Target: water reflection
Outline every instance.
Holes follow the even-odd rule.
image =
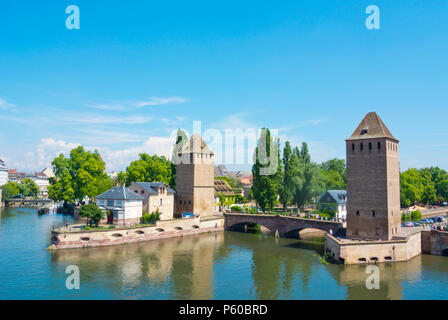
[[[380,276],[380,290],[368,290],[366,286],[366,266],[348,266],[322,263],[320,259],[324,244],[322,236],[313,234],[301,235],[301,239],[274,238],[270,233],[255,227],[252,233],[230,232],[214,233],[111,247],[65,250],[49,252],[45,250],[49,242],[49,231],[54,223],[69,222],[69,217],[52,216],[39,216],[31,209],[10,209],[0,212],[0,253],[3,257],[0,261],[0,298],[55,299],[275,299],[448,299],[448,258],[424,255],[402,263],[379,264]],[[79,265],[81,278],[81,290],[76,291],[66,290],[65,285],[66,276],[65,269],[69,265]]]

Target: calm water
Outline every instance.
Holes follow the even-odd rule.
[[[72,221],[72,217],[57,215],[38,216],[35,209],[0,209],[0,299],[448,299],[448,257],[420,256],[407,263],[385,264],[380,265],[381,279],[379,290],[367,290],[365,284],[365,266],[345,266],[319,263],[319,253],[322,249],[322,243],[315,240],[303,241],[291,239],[276,239],[269,235],[229,232],[155,241],[129,245],[105,248],[80,249],[52,252],[45,250],[50,241],[50,230],[53,224]],[[67,290],[65,286],[66,276],[65,270],[68,265],[76,265],[80,267],[81,281],[81,290]]]

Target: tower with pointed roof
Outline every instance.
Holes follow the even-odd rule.
[[[214,154],[208,147],[199,134],[194,134],[182,147],[179,151],[177,156],[176,179],[176,204],[175,209],[177,217],[181,217],[183,213],[193,213],[194,215],[205,216],[213,215],[214,211]]]
[[[401,232],[400,192],[399,175],[399,160],[398,147],[399,141],[394,137],[376,112],[370,112],[364,118],[353,133],[346,141],[347,173],[347,237],[353,239],[378,240],[390,240]]]

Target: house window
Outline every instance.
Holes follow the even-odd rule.
[[[122,207],[122,201],[121,200],[117,200],[117,207]]]
[[[107,206],[109,207],[113,207],[114,205],[114,201],[112,200],[107,200]]]
[[[163,204],[163,199],[160,199],[160,206],[164,205]]]
[[[157,199],[154,199],[154,206],[157,206]]]
[[[171,203],[170,199],[168,197],[167,202],[167,204],[170,205]]]
[[[104,205],[104,200],[100,200],[100,205],[104,206],[102,205]]]

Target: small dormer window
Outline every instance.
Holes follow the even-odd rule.
[[[365,128],[361,130],[361,135],[366,135],[368,132],[368,130],[369,129]]]

